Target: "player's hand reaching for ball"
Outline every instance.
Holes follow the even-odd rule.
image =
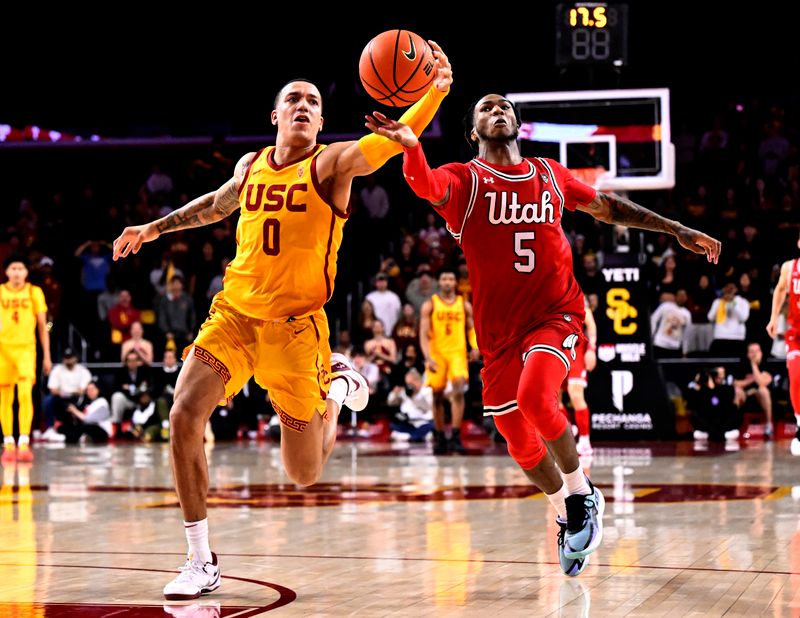
[[[113,243],[113,260],[117,260],[128,256],[131,252],[136,254],[144,243],[152,241],[158,238],[160,234],[156,228],[152,223],[142,225],[126,227],[121,234]]]
[[[438,90],[442,92],[448,92],[453,81],[452,72],[452,68],[447,56],[439,45],[435,41],[429,40],[428,42],[431,47],[436,64],[436,73],[433,82],[433,86]]]
[[[417,145],[419,141],[417,137],[409,126],[388,117],[380,112],[376,111],[369,115],[364,116],[366,120],[365,125],[369,130],[376,134],[387,138],[402,145],[407,148],[413,148]]]

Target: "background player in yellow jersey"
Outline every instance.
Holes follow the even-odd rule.
[[[426,384],[432,388],[434,397],[434,454],[445,454],[449,451],[463,453],[464,448],[459,434],[464,414],[464,391],[468,381],[467,334],[474,333],[473,312],[471,304],[456,293],[457,280],[455,272],[447,269],[440,271],[438,279],[439,291],[422,305],[420,320],[420,344],[426,364]],[[445,435],[445,391],[449,381],[452,389],[451,401],[452,433],[449,442]],[[472,350],[478,352],[473,338]]]
[[[47,309],[43,292],[40,288],[27,282],[28,271],[26,259],[18,256],[10,256],[5,261],[5,271],[8,281],[0,286],[0,424],[4,437],[2,462],[7,463],[15,460],[30,461],[34,458],[29,446],[29,437],[33,416],[32,388],[36,381],[36,332],[37,328],[43,351],[43,372],[48,375],[52,366],[46,318]],[[15,444],[13,433],[13,403],[15,386],[18,400],[19,446]]]
[[[370,134],[357,141],[319,145],[316,138],[323,125],[322,98],[315,84],[301,79],[288,82],[277,95],[270,122],[277,127],[276,146],[243,156],[236,165],[234,176],[219,189],[194,200],[168,216],[148,224],[126,228],[114,243],[114,259],[126,256],[163,233],[214,223],[239,210],[236,256],[226,271],[223,290],[215,297],[209,315],[187,356],[177,383],[170,418],[172,466],[190,553],[180,575],[163,589],[167,600],[192,599],[219,587],[219,565],[209,546],[206,502],[209,475],[203,447],[204,426],[219,401],[234,396],[252,375],[268,392],[282,423],[281,453],[285,471],[294,483],[305,486],[315,483],[335,443],[338,413],[343,402],[355,410],[363,409],[368,399],[368,386],[343,355],[330,355],[328,324],[322,307],[332,295],[337,253],[346,219],[353,177],[368,175],[402,150],[395,142]],[[436,62],[436,76],[429,92],[402,116],[418,134],[430,122],[452,81],[451,67],[440,47],[431,41]]]

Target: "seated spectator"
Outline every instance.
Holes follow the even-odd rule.
[[[150,365],[153,361],[153,344],[148,340],[144,338],[144,330],[141,322],[136,321],[131,324],[130,331],[130,338],[122,344],[120,360],[124,360],[130,351],[137,353],[144,363]]]
[[[195,308],[192,299],[184,290],[184,281],[181,276],[175,275],[169,281],[166,295],[160,298],[157,305],[158,325],[166,340],[173,339],[178,349],[183,349],[184,346],[191,344],[195,334],[196,320]]]
[[[744,408],[747,402],[751,399],[755,400],[765,416],[765,426],[764,435],[765,439],[770,439],[773,435],[772,408],[772,399],[770,389],[773,379],[772,375],[762,369],[763,359],[763,354],[760,344],[756,342],[750,342],[747,348],[747,357],[734,372],[734,385],[736,392],[737,406]]]
[[[391,372],[394,365],[397,361],[397,347],[395,341],[385,335],[383,323],[377,319],[373,324],[373,338],[364,343],[364,351],[369,360],[377,365],[382,374],[388,376]]]
[[[146,182],[146,189],[150,195],[162,194],[169,197],[173,189],[173,182],[170,176],[162,171],[159,165],[153,165],[151,173]]]
[[[433,212],[426,213],[426,227],[419,231],[418,237],[422,246],[420,249],[423,253],[427,253],[431,248],[438,247],[447,240],[448,235],[447,231],[440,218]]]
[[[176,267],[168,250],[162,254],[161,265],[150,271],[149,280],[152,286],[156,291],[157,295],[162,296],[166,294],[169,282],[173,277],[178,276],[184,278],[184,272]]]
[[[362,302],[352,338],[355,346],[362,346],[369,339],[373,336],[373,325],[376,319],[374,308],[371,302],[366,299]]]
[[[354,348],[351,339],[350,332],[347,330],[342,330],[339,334],[337,343],[332,350],[332,352],[342,354],[349,359],[352,359]]]
[[[111,308],[119,302],[119,295],[120,291],[116,283],[116,279],[113,274],[109,274],[106,279],[106,290],[98,295],[97,302],[97,311],[100,322],[106,322],[108,319],[108,315]]]
[[[375,317],[383,322],[386,332],[391,333],[399,317],[402,305],[400,299],[397,294],[388,288],[388,274],[380,272],[376,275],[375,282],[375,289],[366,295],[366,299],[372,304],[374,311]]]
[[[102,396],[96,382],[92,381],[87,386],[85,395],[80,406],[70,403],[65,408],[72,416],[72,421],[63,423],[60,428],[60,433],[65,434],[67,444],[77,444],[82,436],[87,435],[94,444],[102,444],[108,442],[112,430],[111,413],[108,401]]]
[[[168,420],[168,412],[172,405],[176,383],[179,375],[180,366],[177,360],[177,353],[173,350],[165,350],[163,354],[163,361],[160,370],[155,371],[153,377],[153,395],[157,402],[159,409],[159,413],[166,411],[166,420]]]
[[[220,261],[220,270],[211,280],[206,291],[207,306],[210,306],[210,302],[216,294],[223,290],[223,282],[226,270],[231,260],[229,257],[223,257]]]
[[[405,376],[409,370],[416,369],[421,375],[424,371],[424,364],[416,343],[406,345],[404,349],[402,358],[395,366],[390,376],[390,383],[392,388],[399,386],[403,387],[405,384]]]
[[[651,317],[651,330],[653,334],[653,353],[656,358],[682,358],[683,340],[686,326],[691,323],[691,314],[685,306],[687,296],[685,290],[681,289],[675,294],[663,291],[660,298],[661,302]],[[676,297],[681,297],[678,303]]]
[[[433,396],[432,389],[428,386],[423,386],[422,376],[417,370],[412,368],[405,374],[405,386],[396,385],[389,394],[387,402],[389,406],[399,406],[399,410],[390,424],[392,432],[391,436],[393,440],[408,440],[412,442],[423,442],[433,429]]]
[[[111,399],[112,423],[119,424],[124,420],[127,413],[135,409],[138,403],[138,397],[141,391],[148,390],[151,383],[151,374],[148,366],[142,364],[141,359],[136,352],[129,352],[124,361],[124,366],[118,371],[115,390]]]
[[[418,319],[414,308],[411,304],[407,303],[403,305],[401,317],[395,327],[393,334],[393,338],[396,344],[397,350],[404,350],[410,344],[416,345],[419,340],[419,328]]]
[[[111,343],[115,345],[119,345],[131,338],[131,327],[134,322],[140,322],[141,318],[140,312],[132,304],[132,298],[129,290],[121,290],[119,294],[117,303],[110,308],[108,312],[108,319],[111,330]]]
[[[402,291],[404,291],[408,284],[413,278],[418,269],[419,260],[414,252],[414,241],[413,237],[409,236],[404,238],[401,247],[400,254],[396,261],[398,267],[400,272],[400,277],[402,281]]]
[[[674,295],[677,293],[678,289],[682,287],[682,283],[679,278],[677,271],[677,262],[674,253],[668,252],[663,255],[661,261],[658,278],[656,285],[656,290],[660,295],[666,292],[672,293]]]
[[[136,407],[131,417],[132,427],[131,432],[134,438],[141,439],[146,442],[159,440],[161,435],[161,427],[162,421],[160,416],[156,410],[156,403],[148,389],[144,388],[138,394]]]
[[[43,439],[63,441],[63,434],[58,434],[55,430],[55,421],[66,422],[71,418],[67,415],[67,405],[72,404],[77,404],[86,392],[87,387],[92,379],[91,372],[83,365],[78,363],[77,354],[70,348],[66,348],[63,353],[63,362],[54,366],[49,376],[47,386],[49,393],[44,400],[44,410],[47,428],[43,434]]]
[[[414,308],[417,315],[419,315],[422,305],[434,294],[438,292],[438,283],[435,279],[431,271],[431,267],[429,263],[422,263],[419,267],[416,278],[411,281],[406,290],[406,297],[408,301]]]
[[[363,377],[367,379],[369,386],[370,395],[374,395],[377,391],[381,378],[381,374],[377,365],[369,360],[363,351],[357,350],[353,357],[353,366]]]
[[[715,440],[736,440],[739,436],[739,430],[742,420],[742,414],[736,403],[736,395],[734,387],[728,383],[725,368],[720,366],[697,375],[694,381],[690,383],[687,395],[687,402],[692,412],[690,420],[694,428],[694,438],[698,440],[710,439]]]
[[[686,326],[684,350],[687,355],[697,352],[705,353],[709,350],[713,337],[713,326],[709,321],[708,314],[710,308],[716,297],[715,293],[711,285],[709,275],[701,274],[698,279],[696,284],[691,290],[687,307],[691,314],[691,323]]]
[[[710,350],[713,356],[742,358],[744,352],[744,342],[746,334],[746,324],[750,311],[749,303],[745,299],[738,295],[736,283],[731,281],[724,285],[722,296],[714,300],[708,313],[708,318],[713,324],[713,338]]]

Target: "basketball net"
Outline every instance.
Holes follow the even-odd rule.
[[[578,168],[574,168],[570,169],[573,176],[582,182],[596,189],[600,189],[603,180],[608,173],[608,170],[602,166],[596,166],[598,167]]]

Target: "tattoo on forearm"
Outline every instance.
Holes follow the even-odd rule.
[[[216,211],[220,214],[222,218],[226,217],[240,207],[238,192],[234,181],[229,181],[224,191],[218,192],[215,196],[213,206]]]
[[[216,207],[215,192],[211,192],[192,201],[185,206],[175,211],[169,215],[159,220],[155,224],[159,233],[169,232],[203,226],[220,220],[231,213],[224,213]]]
[[[595,201],[600,202],[600,207],[607,212],[607,222],[652,231],[674,233],[677,226],[675,221],[670,220],[626,199],[598,192]]]

